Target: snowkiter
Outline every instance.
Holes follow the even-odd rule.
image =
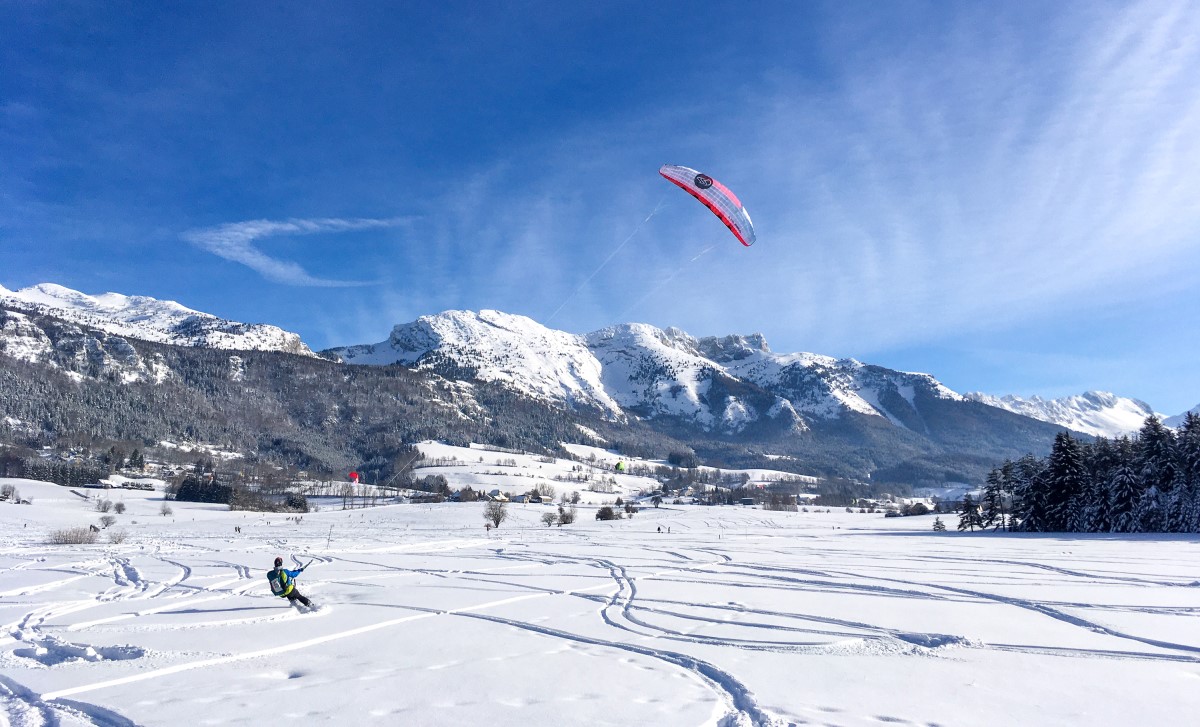
[[[295,579],[304,571],[304,567],[297,570],[290,570],[283,568],[283,557],[276,557],[274,563],[274,569],[268,572],[267,576],[270,583],[273,594],[288,599],[291,605],[295,606],[297,602],[308,608],[313,608],[313,604],[295,588]]]

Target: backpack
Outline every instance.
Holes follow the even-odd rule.
[[[267,576],[273,594],[281,597],[285,595],[288,589],[288,585],[287,580],[282,568],[279,568],[268,571]]]

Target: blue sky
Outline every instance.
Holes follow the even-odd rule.
[[[932,373],[955,390],[1056,396],[1097,388],[1140,398],[1169,415],[1200,403],[1200,5],[1184,2],[1114,3],[691,3],[0,3],[0,285],[13,289],[50,281],[89,293],[112,291],[169,299],[225,317],[297,330],[313,348],[384,340],[392,325],[448,309],[499,309],[579,334],[628,320],[678,327],[696,335],[762,332],[775,351],[809,351]],[[756,222],[758,244],[743,249],[701,205],[656,175],[663,162],[701,168],[737,191]]]

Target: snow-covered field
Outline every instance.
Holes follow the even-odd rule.
[[[229,512],[218,506],[172,502],[173,515],[162,516],[160,492],[78,490],[27,481],[0,480],[15,486],[30,505],[0,504],[0,725],[521,725],[915,724],[922,725],[1192,725],[1200,708],[1200,540],[1181,537],[1028,537],[930,532],[932,517],[893,518],[845,512],[773,513],[755,509],[664,506],[615,523],[597,523],[587,507],[573,526],[549,528],[538,522],[547,505],[510,505],[511,519],[490,535],[483,527],[482,504],[400,505],[344,512],[330,505],[295,522],[283,516]],[[120,544],[48,545],[50,531],[97,522],[99,514],[84,496],[106,496],[127,506],[111,529],[128,535]],[[322,609],[303,615],[270,594],[264,575],[276,554],[295,565],[314,561],[299,585]]]
[[[496,490],[509,494],[524,493],[540,485],[549,485],[558,496],[578,492],[582,502],[589,504],[611,504],[619,497],[625,499],[645,495],[661,488],[661,482],[647,474],[635,474],[634,470],[652,471],[657,467],[670,467],[666,461],[629,458],[604,449],[580,444],[562,443],[576,460],[502,451],[480,446],[462,447],[427,441],[415,445],[425,458],[417,463],[414,474],[419,477],[438,475],[445,476],[453,490],[468,487],[485,492]],[[773,483],[786,482],[805,486],[817,483],[819,478],[777,470],[755,469],[719,469],[701,466],[696,470],[705,472],[717,480],[725,478],[724,488],[741,484],[744,477],[746,486],[763,486]],[[609,485],[597,493],[588,488],[601,483]],[[618,472],[615,468],[619,462],[629,467],[629,472]]]

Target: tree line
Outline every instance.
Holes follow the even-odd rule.
[[[1015,461],[1008,460],[988,474],[980,503],[964,498],[959,529],[994,528],[1030,532],[1200,533],[1200,416],[1190,412],[1176,431],[1164,425],[1157,417],[1149,417],[1136,435],[1112,439],[1100,437],[1088,443],[1064,431],[1057,435],[1049,455],[1043,458],[1028,455]]]

